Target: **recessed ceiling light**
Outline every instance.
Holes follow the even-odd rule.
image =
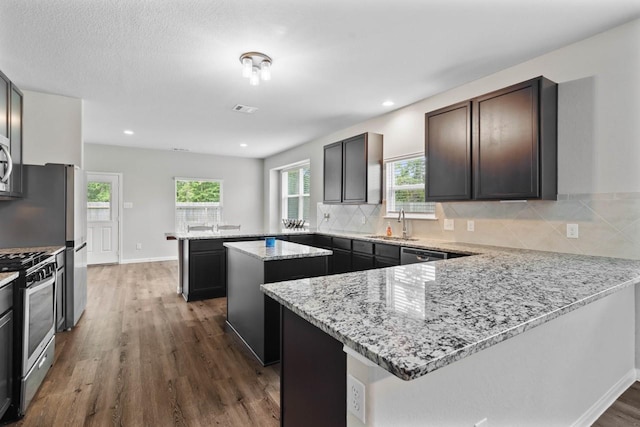
[[[240,147],[245,148],[248,146],[246,143],[242,143],[241,142]]]
[[[123,133],[127,135],[132,135],[135,133],[131,130],[124,130],[124,132]]]
[[[389,100],[382,102],[382,105],[386,107],[393,106],[394,104],[394,102],[390,100]]]

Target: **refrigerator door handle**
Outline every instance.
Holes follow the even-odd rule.
[[[13,161],[10,154],[9,147],[3,144],[0,144],[0,149],[5,153],[7,160],[7,168],[2,178],[0,178],[0,182],[5,183],[8,181],[12,172],[13,166]]]

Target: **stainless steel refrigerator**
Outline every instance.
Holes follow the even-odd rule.
[[[78,166],[59,164],[48,164],[44,165],[23,165],[23,198],[18,200],[0,201],[0,248],[44,246],[65,246],[65,267],[63,283],[57,283],[58,307],[65,312],[59,314],[58,330],[69,329],[76,325],[86,306],[87,294],[87,264],[86,181],[85,173]]]

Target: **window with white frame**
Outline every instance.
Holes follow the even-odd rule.
[[[282,196],[282,201],[281,210],[283,219],[302,219],[307,221],[309,217],[310,201],[310,165],[308,163],[281,170]]]
[[[428,218],[435,218],[435,203],[431,202],[425,202],[425,156],[413,156],[386,162],[386,205],[387,215],[396,214],[403,209],[408,214],[416,214],[421,217]]]
[[[222,223],[222,181],[210,179],[175,178],[175,213],[176,231],[188,231],[188,226],[214,226]]]

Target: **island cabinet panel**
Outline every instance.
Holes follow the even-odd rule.
[[[557,84],[540,77],[473,99],[473,129],[474,195],[476,199],[557,199]]]
[[[426,199],[431,201],[448,200],[467,200],[471,198],[471,101],[467,101],[425,114]]]
[[[282,307],[281,414],[281,425],[285,427],[307,426],[306,427],[346,426],[346,388],[347,366],[346,354],[343,352],[341,343],[289,310]]]
[[[259,259],[233,248],[228,248],[227,257],[228,274],[227,323],[242,340],[259,361],[264,365],[280,362],[280,304],[261,292],[260,284],[320,276],[327,274],[327,256],[321,256],[275,260],[263,260]]]
[[[203,240],[180,240],[179,245],[180,263],[183,269],[181,273],[182,294],[186,301],[192,301],[226,296],[226,253],[222,239],[207,239]],[[185,262],[187,267],[185,273],[184,268]]]
[[[341,203],[342,199],[342,167],[343,159],[342,142],[337,142],[324,147],[324,194],[323,199],[324,203]]]

